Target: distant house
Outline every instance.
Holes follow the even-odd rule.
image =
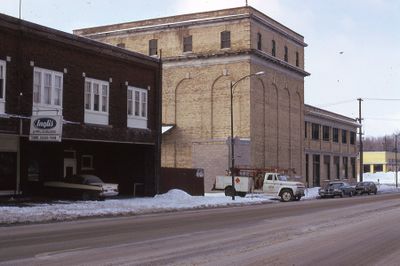
[[[0,194],[38,193],[42,181],[60,179],[73,174],[89,173],[97,175],[106,181],[119,183],[121,193],[132,193],[135,183],[140,184],[141,195],[155,195],[160,168],[161,74],[160,62],[158,59],[55,30],[0,14]]]
[[[394,152],[382,151],[364,151],[363,154],[363,165],[364,173],[387,172],[395,172],[396,170],[396,164],[398,169],[400,169],[400,164],[399,162],[400,158],[400,154],[398,153],[396,158],[396,153]],[[397,164],[396,163],[396,159],[397,159]]]

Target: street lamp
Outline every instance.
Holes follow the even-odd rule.
[[[234,144],[233,123],[233,91],[235,86],[241,81],[247,78],[249,78],[253,76],[258,76],[263,75],[265,74],[264,70],[259,72],[255,73],[244,76],[235,82],[231,81],[230,88],[230,94],[231,92],[230,99],[230,103],[231,127],[231,144],[230,142],[231,148],[231,163],[232,191],[232,200],[235,200],[235,186],[234,175],[235,163],[234,148]]]

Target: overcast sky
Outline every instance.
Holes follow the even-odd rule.
[[[400,131],[400,1],[395,0],[248,0],[248,4],[304,36],[308,46],[305,50],[305,68],[312,75],[305,78],[305,103],[339,113],[353,118],[358,117],[358,105],[357,98],[363,98],[364,131],[366,136],[380,136]],[[73,29],[188,13],[241,6],[245,5],[245,0],[157,0],[149,1],[127,0],[71,0],[65,1],[43,0],[22,0],[22,19],[71,33]],[[19,0],[0,0],[0,12],[13,16],[18,17]]]

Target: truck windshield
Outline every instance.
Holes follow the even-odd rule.
[[[288,177],[283,175],[278,175],[278,180],[283,181],[288,181]]]

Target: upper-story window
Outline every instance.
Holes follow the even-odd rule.
[[[2,60],[0,60],[0,113],[5,113],[5,98],[6,80],[6,62]]]
[[[232,47],[231,46],[231,35],[230,31],[225,31],[221,32],[221,49],[228,48]]]
[[[150,56],[157,55],[158,45],[158,40],[156,39],[151,39],[153,40],[149,40],[149,54]]]
[[[272,40],[272,48],[271,52],[272,56],[276,56],[276,44],[275,40]]]
[[[109,82],[90,78],[86,78],[85,81],[85,123],[90,123],[108,125],[108,117],[109,95]]]
[[[258,50],[262,50],[262,37],[261,33],[257,33],[257,48]]]
[[[35,67],[33,73],[33,109],[36,111],[46,112],[54,114],[60,114],[62,107],[63,83],[63,73],[46,69]]]
[[[323,140],[325,141],[329,141],[330,139],[330,127],[328,126],[323,126]]]
[[[347,143],[347,130],[342,129],[342,143]]]
[[[284,48],[284,61],[288,62],[288,48],[286,45]]]
[[[296,66],[299,67],[299,52],[296,52]]]
[[[313,122],[312,127],[312,138],[313,140],[317,140],[321,137],[319,137],[320,125],[318,124],[314,124]]]
[[[191,52],[192,50],[192,35],[188,36],[187,36],[183,38],[183,52]]]
[[[128,127],[137,128],[147,128],[148,108],[148,91],[145,89],[128,86],[127,95],[127,103]]]
[[[333,130],[333,142],[334,142],[338,143],[339,141],[339,129],[337,128],[333,128],[332,132]]]

